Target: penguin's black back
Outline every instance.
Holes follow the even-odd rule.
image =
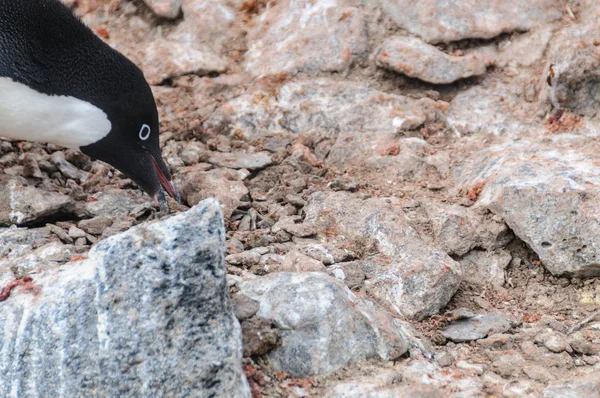
[[[109,113],[133,101],[141,102],[154,100],[140,70],[126,58],[114,50],[100,39],[65,7],[59,0],[0,0],[0,77],[8,77],[17,82],[22,83],[43,94],[72,96],[94,104]]]

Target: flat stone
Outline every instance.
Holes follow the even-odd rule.
[[[0,175],[0,225],[12,225],[10,224],[22,225],[42,222],[44,219],[61,214],[65,214],[72,213],[75,209],[75,203],[70,197],[56,192],[50,192],[40,189],[23,185],[20,180],[10,178],[5,175]]]
[[[230,303],[223,262],[225,231],[218,203],[209,199],[190,210],[160,222],[138,226],[123,234],[108,238],[94,247],[86,260],[35,276],[32,283],[37,287],[34,294],[19,290],[0,306],[0,343],[6,366],[0,367],[0,396],[95,396],[101,388],[103,395],[183,396],[250,397],[250,390],[241,367],[241,333]]]
[[[236,169],[244,169],[253,170],[262,169],[274,163],[269,152],[246,153],[242,152],[230,153],[214,152],[214,154],[209,157],[208,162],[221,167]]]
[[[376,59],[377,65],[387,69],[434,84],[449,84],[461,79],[485,74],[487,68],[486,61],[482,55],[474,53],[458,56],[449,55],[441,51],[436,47],[426,43],[417,38],[411,37],[393,37],[384,41],[377,51]]]
[[[221,204],[224,217],[228,219],[241,202],[241,198],[248,194],[248,190],[242,181],[239,173],[232,170],[221,169],[204,171],[193,166],[184,170],[178,175],[180,183],[180,192],[182,200],[192,206],[204,199],[211,197],[217,198]]]
[[[411,0],[379,0],[380,6],[400,27],[430,43],[449,42],[472,38],[479,39],[489,39],[504,33],[528,31],[534,28],[562,18],[563,12],[559,4],[551,0],[517,0],[509,2],[494,0],[485,0],[474,2],[467,0],[458,0],[450,2],[446,0],[428,0],[420,1],[417,8]]]
[[[446,254],[425,244],[410,225],[397,198],[374,198],[363,200],[347,192],[336,192],[332,193],[316,192],[309,197],[308,203],[304,210],[306,214],[304,222],[315,225],[320,237],[329,244],[340,247],[352,247],[355,251],[369,256],[369,260],[375,264],[365,285],[371,296],[392,307],[400,314],[408,317],[420,319],[435,314],[446,305],[456,290],[461,280],[460,266]]]
[[[156,39],[151,42],[145,43],[139,51],[142,55],[137,56],[140,60],[140,64],[146,78],[150,84],[157,85],[168,79],[191,74],[202,76],[211,73],[224,73],[228,68],[228,62],[212,52],[210,49],[197,49],[173,40],[165,39]]]
[[[395,359],[407,351],[406,343],[393,319],[383,312],[375,312],[369,304],[360,300],[350,292],[344,284],[322,273],[298,273],[282,272],[268,275],[239,283],[240,294],[244,294],[260,303],[260,309],[257,316],[275,323],[281,330],[281,344],[268,353],[270,365],[295,377],[303,377],[334,372],[349,363],[368,358]]]
[[[106,188],[99,192],[93,195],[85,202],[84,213],[89,217],[103,216],[104,217],[124,217],[139,206],[151,203],[152,199],[140,190],[124,190],[112,188]]]
[[[287,253],[281,266],[281,271],[306,272],[325,272],[326,270],[324,264],[321,262],[298,252],[298,251],[293,250]]]
[[[109,227],[113,224],[114,220],[112,217],[101,216],[97,216],[90,219],[81,220],[76,225],[85,232],[89,234],[96,235],[101,235],[105,229]]]
[[[446,328],[440,332],[446,338],[454,342],[464,342],[482,339],[491,334],[498,333],[502,333],[506,332],[512,328],[511,324],[505,317],[500,314],[483,314],[468,318],[459,319],[453,322]]]
[[[293,74],[297,72],[340,72],[348,70],[353,63],[367,54],[369,48],[365,20],[360,8],[348,5],[344,0],[336,0],[312,2],[308,0],[291,1],[283,0],[270,7],[258,17],[248,34],[248,50],[245,57],[245,70],[256,76],[274,74],[283,72]]]

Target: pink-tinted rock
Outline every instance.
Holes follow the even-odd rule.
[[[474,76],[483,75],[486,71],[486,64],[491,63],[491,59],[487,60],[481,55],[473,53],[462,56],[455,56],[447,54],[417,38],[409,37],[392,37],[384,42],[377,51],[376,61],[379,66],[434,84],[448,84],[458,80]]]
[[[245,69],[256,76],[285,72],[289,73],[303,72],[339,72],[348,70],[352,63],[365,56],[368,50],[367,32],[364,18],[359,8],[347,5],[343,0],[314,1],[306,0],[282,0],[269,8],[254,21],[254,26],[248,33],[249,48],[246,56]]]
[[[506,33],[517,31],[527,31],[538,26],[560,19],[563,15],[561,3],[554,0],[516,0],[512,1],[494,0],[422,0],[416,5],[413,0],[379,0],[382,9],[387,12],[400,27],[430,43],[448,42],[471,38],[488,39]]]

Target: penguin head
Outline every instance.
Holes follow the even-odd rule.
[[[101,101],[103,110],[106,114],[111,124],[110,132],[104,137],[98,141],[79,148],[83,153],[95,159],[101,160],[111,165],[120,171],[133,181],[149,195],[158,201],[161,207],[166,206],[165,192],[179,202],[180,197],[173,183],[171,175],[161,155],[159,143],[159,118],[153,95],[141,72],[115,83],[115,87],[108,91],[119,95],[111,95],[110,101],[105,98]]]

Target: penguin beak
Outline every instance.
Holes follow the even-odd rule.
[[[162,159],[157,160],[152,154],[150,154],[156,174],[164,191],[166,192],[179,203],[181,203],[180,195],[174,185],[172,180],[168,177],[164,173],[159,162],[160,161],[166,169],[166,166],[162,160]],[[164,193],[162,198],[160,198],[160,191],[157,195],[157,198],[160,202],[164,201]]]

